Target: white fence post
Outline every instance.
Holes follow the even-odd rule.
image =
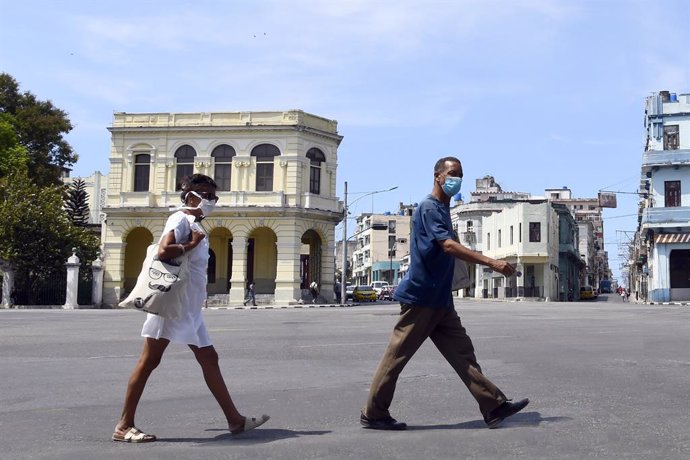
[[[96,259],[92,262],[91,266],[92,270],[92,303],[95,308],[100,308],[102,304],[103,288],[103,276],[104,278],[103,262],[101,258],[101,254],[99,253]]]
[[[0,261],[0,269],[3,273],[2,286],[2,298],[0,302],[0,308],[10,308],[12,305],[12,299],[11,295],[14,287],[14,277],[15,273],[13,268],[11,264]]]
[[[78,309],[77,297],[78,291],[79,271],[80,261],[76,254],[76,248],[72,248],[73,254],[68,259],[66,263],[67,271],[66,297],[66,301],[63,307],[65,309]]]

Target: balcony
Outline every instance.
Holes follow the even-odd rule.
[[[477,242],[476,237],[476,233],[472,231],[461,232],[460,237],[462,243],[469,244],[474,244]]]
[[[690,166],[690,149],[683,149],[681,150],[672,150],[652,151],[648,151],[643,154],[642,165],[642,171],[645,172],[650,171],[652,167],[685,165]]]
[[[669,207],[647,208],[643,210],[641,217],[641,226],[649,228],[654,228],[674,226],[690,226],[690,207],[685,206],[683,207]]]

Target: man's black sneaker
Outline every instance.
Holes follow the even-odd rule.
[[[362,413],[360,417],[360,422],[362,426],[369,429],[382,430],[405,430],[407,426],[405,422],[399,422],[389,416],[385,418],[377,419],[372,419],[367,417]]]
[[[529,403],[529,399],[526,398],[516,402],[505,401],[498,407],[488,412],[483,418],[490,429],[497,428],[500,423],[506,418],[511,416],[517,413],[526,407]]]

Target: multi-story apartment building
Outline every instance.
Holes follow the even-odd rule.
[[[401,204],[397,213],[374,214],[366,213],[356,217],[356,231],[355,235],[356,247],[352,253],[353,281],[354,285],[366,285],[376,281],[387,281],[391,284],[397,284],[400,277],[400,259],[409,253],[409,244],[411,216],[411,208]]]
[[[646,98],[645,109],[646,138],[641,170],[641,198],[637,230],[629,268],[629,285],[642,300],[661,302],[681,300],[690,300],[690,94],[675,94],[664,90]]]
[[[585,240],[577,244],[582,250],[587,248],[588,252],[581,252],[582,258],[586,261],[587,265],[581,277],[581,283],[598,288],[600,283],[604,279],[610,279],[611,273],[608,263],[608,254],[604,247],[604,224],[602,216],[602,209],[598,198],[573,198],[571,189],[565,187],[553,189],[545,189],[545,197],[554,203],[566,205],[578,224],[588,222],[592,225],[594,239],[592,247],[586,240],[589,233],[580,233],[580,238]]]
[[[578,242],[578,228],[576,222],[568,208],[545,198],[531,197],[528,193],[503,191],[490,175],[476,181],[476,190],[471,193],[470,203],[460,203],[451,210],[451,217],[460,242],[471,249],[481,252],[493,258],[505,260],[515,265],[524,276],[506,278],[486,267],[470,265],[469,269],[472,285],[464,294],[480,298],[531,297],[566,300],[578,298],[581,270],[585,265],[579,255]]]
[[[501,211],[506,207],[506,202],[511,202],[530,199],[530,194],[522,192],[511,192],[503,191],[501,187],[492,176],[488,175],[475,180],[475,190],[470,193],[469,203],[459,201],[451,210],[451,218],[454,229],[458,236],[460,242],[467,247],[475,251],[482,252],[483,246],[483,219]],[[484,291],[481,287],[483,283],[476,283],[484,278],[484,267],[469,263],[468,268],[471,283],[469,287],[459,292],[459,296],[480,297],[488,297],[493,294],[493,289]]]
[[[319,283],[323,297],[333,297],[335,225],[343,218],[343,206],[336,196],[337,150],[342,138],[337,131],[337,122],[297,110],[283,112],[161,113],[116,113],[110,131],[112,136],[103,239],[105,274],[103,299],[105,304],[114,305],[133,287],[149,244],[159,240],[168,214],[181,204],[179,182],[182,177],[196,173],[208,174],[217,181],[219,201],[213,214],[202,222],[209,235],[210,253],[208,272],[208,292],[225,296],[230,303],[243,302],[247,282],[255,281],[257,295],[267,302],[293,303],[301,299],[302,291],[313,279]]]

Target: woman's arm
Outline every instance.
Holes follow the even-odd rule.
[[[174,230],[170,230],[163,238],[160,244],[158,252],[158,257],[163,260],[167,260],[179,257],[188,251],[193,249],[205,238],[205,234],[203,232],[196,230],[192,230],[191,240],[185,243],[178,243],[175,241]]]

